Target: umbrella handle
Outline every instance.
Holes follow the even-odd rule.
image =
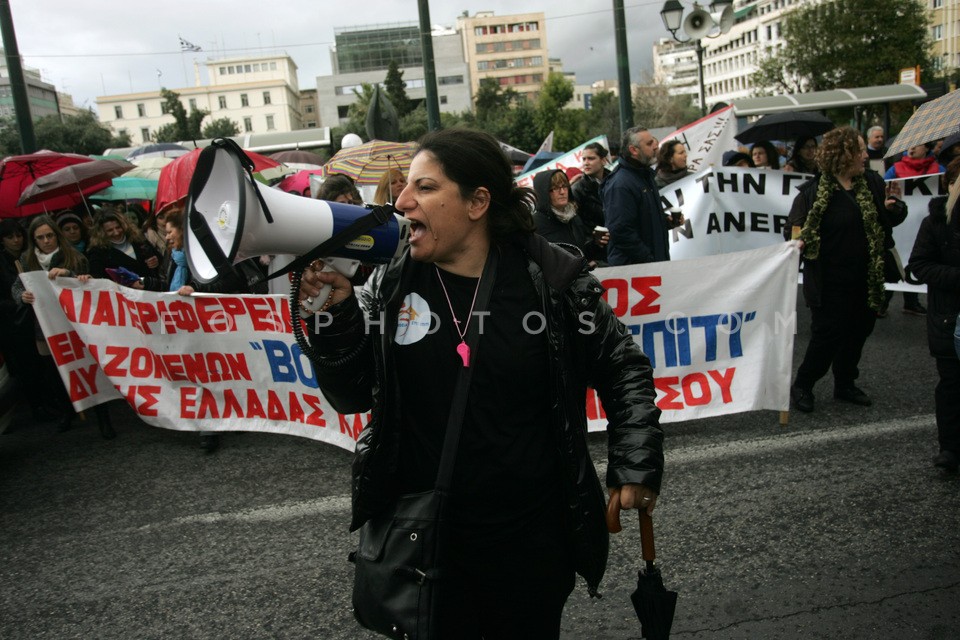
[[[648,562],[652,562],[656,558],[652,518],[645,509],[639,509],[639,518],[642,558]]]
[[[620,492],[618,488],[610,492],[610,498],[607,507],[606,514],[606,522],[609,533],[618,533],[622,531],[622,526],[620,520],[621,503],[620,502]]]

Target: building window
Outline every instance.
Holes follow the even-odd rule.
[[[444,105],[448,103],[448,99],[446,95],[441,95],[439,98],[439,104]]]
[[[244,117],[243,120],[244,132],[251,133],[253,129],[252,124],[252,117]]]
[[[313,105],[307,105],[305,108],[305,112],[308,113],[312,113],[314,112],[314,108]]]
[[[231,65],[227,67],[228,74],[232,75],[233,74],[235,73],[235,67]]]
[[[275,62],[270,62],[270,70],[274,71],[277,70],[277,63]]]
[[[349,117],[349,105],[338,105],[337,110],[338,114],[338,118],[343,119]]]
[[[227,70],[225,66],[221,66],[220,68],[219,66],[219,74],[221,75],[225,75],[227,74]]]
[[[150,139],[150,132],[148,127],[142,127],[140,131],[141,133],[142,141],[145,143],[149,141]]]
[[[249,101],[248,96],[246,93],[242,93],[241,95],[240,93],[241,107],[245,107],[249,106]]]
[[[270,105],[271,103],[271,96],[270,91],[264,91],[263,94],[263,104],[266,105]]]
[[[464,84],[464,78],[461,74],[456,76],[442,76],[438,78],[438,84],[441,85]]]
[[[932,34],[933,40],[938,41],[943,39],[943,25],[936,25],[932,27]]]
[[[267,115],[266,118],[266,126],[267,130],[274,130],[275,128],[274,116],[272,115]]]
[[[941,8],[943,5],[943,0],[932,0],[932,8],[934,9]]]
[[[252,72],[252,68],[251,64],[245,64],[243,67],[245,73],[249,73]]]
[[[193,111],[197,110],[197,104],[196,99],[190,98],[188,102],[189,102],[189,107],[191,111]]]
[[[226,109],[227,107],[227,101],[225,96],[218,96],[218,103],[219,109]]]
[[[123,119],[122,106],[120,105],[115,105],[114,109],[115,111],[115,118],[118,119]]]
[[[142,118],[143,117],[145,117],[145,107],[144,103],[138,103],[137,106],[138,116]]]

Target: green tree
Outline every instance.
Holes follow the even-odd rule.
[[[174,142],[184,140],[196,140],[202,138],[201,126],[204,118],[210,113],[206,110],[191,108],[189,114],[181,102],[179,94],[173,91],[163,88],[160,93],[163,99],[162,108],[163,113],[170,115],[174,118],[174,122],[163,125],[153,134],[153,140],[160,142]]]
[[[413,110],[414,106],[406,93],[406,84],[403,78],[404,72],[400,70],[395,60],[391,60],[389,64],[384,84],[384,88],[389,99],[396,109],[399,117],[402,118]]]
[[[634,120],[636,124],[647,128],[668,127],[677,128],[694,121],[700,117],[699,108],[693,105],[690,96],[684,95],[670,95],[665,85],[647,85],[639,88],[633,98]]]
[[[602,91],[592,96],[590,107],[584,115],[586,134],[586,140],[602,134],[606,135],[609,142],[619,142],[621,135],[619,113],[619,99],[612,91]]]
[[[568,132],[561,128],[561,110],[570,102],[574,94],[574,87],[572,82],[568,80],[560,73],[551,72],[542,86],[536,102],[536,120],[538,132],[542,137],[546,137],[550,131],[555,131],[554,139],[557,147],[562,149],[571,146],[567,140]]]
[[[512,89],[502,90],[496,79],[492,78],[482,78],[480,82],[474,101],[476,110],[476,115],[478,122],[482,123],[487,120],[498,118],[504,110],[509,109],[511,105],[519,102],[519,95]]]
[[[34,122],[34,131],[38,147],[54,151],[76,153],[85,155],[100,154],[107,148],[129,146],[130,140],[128,135],[115,136],[107,126],[99,122],[95,114],[90,110],[83,110],[76,114],[63,116],[53,115],[41,117]],[[21,153],[22,149],[18,130],[14,119],[10,118],[0,122],[0,150],[4,155]]]
[[[831,0],[801,7],[787,15],[781,23],[786,46],[778,53],[762,60],[752,80],[760,95],[777,92],[815,91],[896,83],[900,69],[916,66],[929,69],[931,64],[929,52],[929,20],[925,6],[916,0]]]
[[[228,137],[235,136],[240,134],[240,129],[236,122],[227,117],[223,117],[210,122],[202,128],[202,136],[206,139],[212,139],[222,137]]]

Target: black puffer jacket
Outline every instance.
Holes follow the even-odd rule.
[[[949,224],[946,219],[945,208],[947,197],[933,198],[929,204],[929,214],[922,222],[906,270],[920,282],[928,285],[928,311],[927,316],[928,342],[931,355],[940,358],[956,358],[953,338],[957,317],[960,312],[960,206],[955,206]]]
[[[534,235],[519,239],[528,258],[528,273],[540,298],[547,325],[551,380],[545,382],[554,394],[552,421],[559,436],[564,473],[563,486],[575,555],[575,568],[586,580],[591,593],[595,592],[605,571],[609,539],[604,519],[605,495],[588,452],[586,436],[585,392],[588,385],[597,390],[608,419],[608,487],[637,482],[659,492],[663,466],[662,437],[650,363],[601,297],[603,291],[598,281],[586,272],[584,261]],[[355,530],[396,499],[399,429],[398,381],[391,360],[401,296],[410,269],[404,269],[410,256],[375,271],[358,297],[352,297],[331,308],[332,322],[320,330],[322,338],[313,342],[325,362],[344,358],[336,367],[317,366],[317,377],[324,394],[338,411],[345,413],[373,412],[369,423],[358,439],[353,468],[353,508],[351,530]],[[581,333],[580,313],[593,313],[594,331]],[[371,335],[365,339],[364,312],[383,321],[370,324]]]
[[[603,208],[603,201],[601,195],[601,189],[602,183],[611,172],[604,167],[601,181],[586,176],[574,183],[571,189],[571,194],[578,207],[578,213],[582,218],[589,229],[598,226],[606,226]]]

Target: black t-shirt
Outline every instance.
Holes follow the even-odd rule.
[[[515,248],[503,248],[487,315],[483,319],[481,340],[471,356],[470,366],[474,368],[455,466],[449,513],[460,534],[474,539],[476,543],[493,542],[518,531],[552,507],[559,511],[558,439],[551,430],[548,351],[538,297],[528,274],[524,256]],[[454,389],[463,362],[455,350],[460,341],[450,310],[465,324],[479,280],[437,270],[433,264],[411,263],[412,272],[400,311],[394,353],[400,388],[401,434],[399,475],[402,493],[425,491],[434,487]],[[527,324],[531,331],[524,330],[523,319],[529,314]],[[482,320],[475,312],[470,325]],[[441,286],[441,276],[450,302]]]
[[[821,247],[820,254],[825,286],[835,286],[865,288],[866,284],[869,250],[861,210],[856,201],[855,190],[841,190],[834,191],[822,218],[820,226]]]

